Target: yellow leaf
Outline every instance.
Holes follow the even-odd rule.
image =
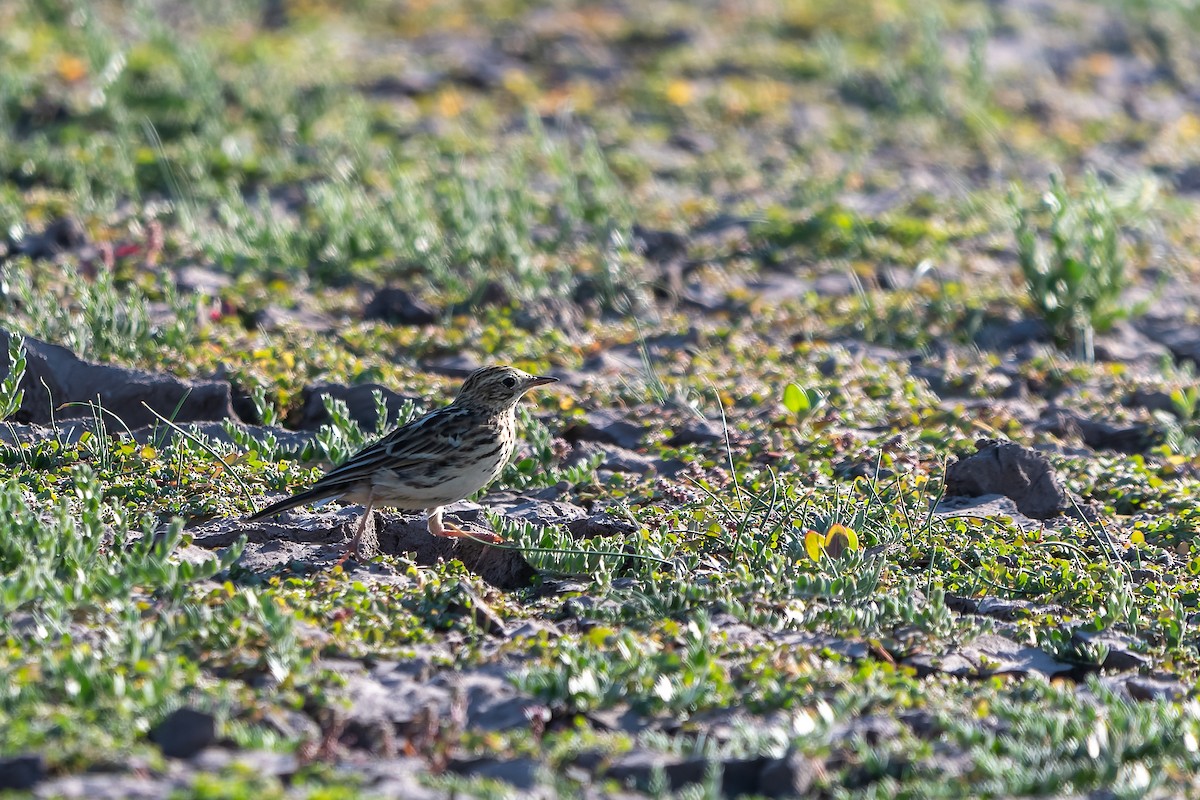
[[[140,457],[144,460],[149,461],[155,459],[157,455],[155,448],[149,445],[142,446],[140,453]]]
[[[804,541],[804,546],[805,550],[811,559],[815,562],[819,562],[821,554],[824,548],[824,538],[816,531],[811,529],[805,532]]]
[[[1135,545],[1141,545],[1145,544],[1145,538],[1144,533],[1140,530],[1135,530],[1132,534],[1130,538],[1131,543]]]
[[[824,547],[833,558],[838,558],[846,551],[857,551],[860,546],[857,534],[854,530],[838,523],[831,526],[824,539]]]
[[[693,100],[694,94],[694,88],[690,81],[678,79],[670,82],[667,87],[666,92],[666,97],[669,102],[674,105],[680,106],[689,104]]]

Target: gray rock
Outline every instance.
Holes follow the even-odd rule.
[[[1102,361],[1128,363],[1137,363],[1149,365],[1157,364],[1163,356],[1170,355],[1167,347],[1153,340],[1140,331],[1128,321],[1120,321],[1109,331],[1095,337],[1094,354],[1097,360]]]
[[[86,229],[78,219],[69,215],[52,219],[40,233],[26,235],[15,242],[15,250],[35,260],[44,259],[51,259],[62,253],[83,250],[89,247],[90,242]]]
[[[159,780],[123,774],[86,773],[43,782],[37,787],[35,796],[41,798],[53,798],[57,800],[152,800],[163,800],[186,788],[184,780],[179,778]]]
[[[559,501],[525,500],[506,506],[492,506],[494,510],[500,510],[506,518],[517,522],[528,523],[541,527],[560,526],[569,526],[579,523],[588,517],[584,508],[568,503]]]
[[[904,659],[903,663],[916,669],[919,675],[942,673],[963,677],[984,677],[1007,674],[1023,675],[1038,674],[1048,677],[1074,670],[1074,665],[1058,660],[1045,651],[1035,647],[1021,645],[1003,636],[992,634],[986,634],[957,649],[942,655],[922,653]]]
[[[562,432],[562,437],[572,443],[586,441],[615,445],[624,449],[636,449],[647,431],[644,427],[630,422],[616,412],[602,409],[587,412],[582,419],[573,419]]]
[[[302,392],[303,408],[298,427],[305,430],[313,430],[331,421],[325,406],[324,397],[331,397],[345,402],[350,417],[367,431],[375,430],[378,420],[374,396],[375,391],[381,392],[387,415],[387,424],[392,427],[397,423],[402,408],[410,401],[420,407],[424,404],[420,397],[401,395],[380,384],[371,383],[349,386],[341,384],[323,383],[303,388]]]
[[[29,790],[45,777],[45,767],[43,757],[38,753],[0,758],[0,790]]]
[[[989,519],[1009,518],[1017,527],[1027,531],[1039,529],[1043,526],[1039,521],[1030,518],[1021,513],[1012,499],[998,494],[987,494],[976,497],[956,496],[943,498],[932,512],[938,517],[967,517]]]
[[[227,274],[196,265],[189,265],[181,268],[175,272],[176,286],[185,292],[198,293],[213,296],[219,295],[221,290],[227,288],[232,285],[232,278]]]
[[[210,713],[186,707],[173,711],[149,732],[149,739],[159,746],[164,755],[175,758],[189,758],[216,742],[218,737],[218,725],[216,717]]]
[[[516,549],[495,546],[465,538],[442,538],[430,536],[424,518],[395,514],[382,515],[382,524],[379,529],[379,544],[382,551],[391,555],[407,554],[420,565],[431,566],[442,560],[456,559],[493,586],[505,590],[510,590],[529,586],[536,572]],[[464,530],[479,530],[481,526],[468,522],[456,509],[467,504],[454,504],[447,509],[462,521]],[[477,517],[479,507],[474,506]]]
[[[364,320],[378,320],[401,325],[429,325],[438,321],[438,316],[434,309],[414,294],[402,288],[396,287],[385,287],[377,291],[365,306],[363,316]]]
[[[443,790],[435,790],[421,784],[418,779],[429,774],[429,768],[422,759],[408,757],[375,759],[361,763],[345,764],[338,767],[339,771],[349,773],[362,780],[364,786],[369,788],[369,796],[373,798],[394,798],[394,800],[447,800],[448,794]]]
[[[637,525],[630,521],[607,512],[601,512],[584,518],[567,523],[566,528],[577,538],[585,539],[601,536],[620,536],[629,535],[637,531]]]
[[[1070,507],[1069,498],[1060,484],[1048,459],[1043,453],[1010,442],[995,440],[981,440],[976,443],[977,453],[958,459],[947,467],[945,485],[947,495],[977,496],[991,494],[1001,494],[1012,499],[1023,514],[1036,519],[1046,519],[1058,516]]]
[[[1188,689],[1180,682],[1175,680],[1159,679],[1150,677],[1135,676],[1126,679],[1119,685],[1130,698],[1137,701],[1152,701],[1161,700],[1175,702],[1182,700],[1188,693]]]
[[[1109,424],[1101,420],[1090,419],[1061,408],[1052,408],[1045,411],[1034,430],[1050,433],[1061,438],[1076,437],[1082,439],[1085,445],[1094,450],[1109,450],[1129,454],[1144,453],[1162,442],[1164,434],[1157,426],[1147,423],[1143,423],[1122,427]]]
[[[782,758],[772,759],[763,765],[758,777],[757,793],[769,798],[795,798],[808,796],[814,781],[824,773],[819,763],[792,749]]]
[[[678,447],[691,444],[706,444],[723,443],[725,439],[725,434],[721,424],[710,420],[691,418],[664,443],[669,447]]]
[[[1087,645],[1093,648],[1102,647],[1107,651],[1103,661],[1100,665],[1104,670],[1123,671],[1140,669],[1151,664],[1151,657],[1137,650],[1145,648],[1138,638],[1110,631],[1094,632],[1078,629],[1072,635],[1073,644],[1078,645]]]
[[[830,735],[831,740],[857,738],[873,746],[896,738],[901,735],[901,723],[893,717],[875,714],[860,717],[854,717],[834,728]]]
[[[521,758],[509,760],[486,758],[452,760],[447,766],[448,772],[471,777],[480,777],[505,782],[519,789],[532,790],[538,785],[542,766],[531,758]]]
[[[191,765],[202,772],[214,773],[236,767],[241,772],[278,778],[286,778],[296,773],[299,767],[298,759],[294,754],[273,752],[263,750],[235,751],[217,747],[208,747],[191,758]]]
[[[24,391],[23,402],[13,418],[15,422],[43,425],[56,421],[93,417],[93,411],[89,407],[63,404],[99,402],[108,413],[102,414],[102,422],[116,430],[158,424],[158,419],[143,404],[164,417],[177,422],[234,418],[230,385],[223,381],[185,381],[170,375],[86,362],[63,347],[25,336],[24,343],[27,354],[26,370],[20,386]],[[0,329],[0,377],[9,373],[8,353],[9,333]],[[117,416],[124,424],[114,422]]]
[[[641,475],[658,471],[660,463],[657,459],[611,444],[603,444],[591,441],[579,441],[563,464],[570,466],[586,461],[598,454],[603,458],[598,469],[603,471],[627,473]]]
[[[255,327],[264,331],[278,331],[288,328],[297,328],[320,332],[333,331],[336,327],[332,319],[324,314],[314,309],[301,307],[297,308],[286,308],[272,304],[263,309],[254,315],[252,321]]]
[[[638,750],[619,757],[607,769],[605,776],[642,790],[648,789],[656,772],[660,772],[665,775],[669,787],[674,790],[705,781],[713,770],[720,775],[721,796],[734,797],[763,792],[762,776],[766,767],[773,767],[767,774],[770,779],[769,790],[776,785],[785,789],[787,780],[796,776],[787,774],[787,767],[773,766],[774,760],[764,757],[743,759],[732,758],[719,761],[703,758],[679,759],[643,750]],[[784,793],[767,796],[789,796]]]

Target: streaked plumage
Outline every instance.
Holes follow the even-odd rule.
[[[356,553],[369,514],[374,506],[387,506],[410,510],[429,510],[428,528],[436,536],[459,536],[465,533],[442,522],[442,506],[464,499],[493,481],[511,457],[516,445],[516,404],[528,389],[557,380],[553,378],[537,377],[509,366],[491,366],[474,371],[464,382],[454,402],[400,427],[326,473],[310,489],[275,503],[248,517],[253,520],[263,518],[304,504],[337,497],[366,507],[348,553]]]

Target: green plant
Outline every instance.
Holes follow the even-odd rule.
[[[1072,345],[1090,361],[1093,357],[1093,334],[1106,332],[1117,322],[1143,312],[1145,305],[1130,305],[1124,296],[1132,280],[1132,247],[1125,229],[1140,222],[1156,191],[1148,180],[1117,189],[1104,185],[1094,172],[1087,173],[1077,191],[1070,190],[1060,172],[1050,175],[1050,186],[1035,205],[1027,205],[1016,186],[1010,191],[1009,202],[1019,262],[1029,303],[1047,324],[1059,345]]]
[[[26,352],[24,346],[24,337],[10,333],[8,339],[8,360],[9,366],[8,373],[0,383],[0,421],[10,417],[20,408],[24,397],[24,390],[20,388],[20,383],[24,376],[26,365]]]

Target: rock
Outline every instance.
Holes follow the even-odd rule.
[[[408,554],[420,565],[431,566],[442,560],[456,559],[493,586],[503,590],[511,590],[529,586],[536,572],[516,550],[493,546],[467,539],[433,537],[429,534],[424,518],[387,513],[379,530],[379,544],[382,551],[391,555]],[[462,503],[447,507],[448,513],[454,514],[459,506],[469,505]],[[468,524],[461,527],[479,530],[479,526]]]
[[[1072,636],[1073,645],[1094,648],[1103,648],[1106,652],[1100,666],[1103,670],[1120,671],[1138,670],[1151,664],[1151,658],[1135,649],[1145,647],[1137,638],[1110,631],[1092,632],[1081,629],[1077,629]]]
[[[946,470],[945,487],[947,496],[959,495],[976,496],[991,494],[1001,494],[1012,499],[1022,513],[1035,519],[1046,519],[1058,516],[1070,507],[1068,496],[1059,483],[1047,457],[1042,453],[1010,442],[995,440],[980,440],[976,443],[977,453],[953,461]]]
[[[59,800],[158,800],[174,796],[187,795],[189,780],[179,777],[159,780],[151,778],[124,774],[86,773],[81,775],[69,776],[41,783],[37,789],[37,797]]]
[[[528,523],[539,527],[570,526],[586,520],[587,514],[583,508],[570,503],[558,501],[526,500],[509,506],[492,505],[493,510],[501,511],[506,519],[521,523]]]
[[[506,760],[485,757],[470,759],[453,759],[447,766],[448,772],[471,777],[480,777],[500,781],[526,791],[534,789],[538,784],[538,777],[542,767],[538,762],[530,758],[521,758]]]
[[[1121,400],[1122,405],[1131,408],[1143,408],[1149,411],[1157,411],[1166,412],[1178,417],[1178,410],[1169,393],[1164,391],[1136,389]]]
[[[615,445],[624,449],[634,449],[638,447],[646,431],[644,427],[629,422],[615,412],[607,410],[587,411],[582,419],[576,418],[571,420],[562,432],[562,438],[572,443],[587,441]]]
[[[952,496],[943,498],[935,508],[933,513],[938,516],[951,517],[966,517],[990,519],[1010,519],[1017,527],[1027,531],[1040,529],[1043,524],[1021,513],[1012,499],[998,494],[986,494],[978,497]]]
[[[334,331],[336,327],[331,318],[313,309],[303,307],[287,308],[272,303],[254,314],[251,319],[253,326],[263,331],[273,332],[289,328],[297,328],[320,332]]]
[[[1188,689],[1178,681],[1139,676],[1134,676],[1124,680],[1119,685],[1131,699],[1138,701],[1162,701],[1177,702],[1183,699],[1188,693]]]
[[[602,459],[597,470],[603,471],[628,473],[641,475],[659,471],[660,466],[668,463],[619,446],[591,441],[580,441],[572,450],[569,456],[562,463],[568,467],[587,461],[598,454]],[[667,474],[670,470],[663,470],[663,474]]]
[[[1001,320],[986,321],[981,327],[975,337],[975,342],[982,350],[1006,351],[1029,344],[1050,342],[1050,328],[1040,319],[1022,319],[1017,321]]]
[[[34,260],[51,259],[62,253],[82,250],[90,245],[87,231],[79,220],[71,216],[64,216],[52,220],[41,233],[28,235],[14,243],[16,252],[23,254]]]
[[[303,408],[297,427],[306,430],[313,430],[330,421],[330,417],[325,407],[325,396],[340,400],[346,403],[349,415],[352,419],[367,431],[375,431],[378,419],[375,402],[375,391],[380,392],[386,409],[388,425],[394,427],[398,422],[402,410],[410,402],[419,408],[423,406],[422,398],[399,394],[380,384],[372,383],[349,386],[341,384],[322,383],[306,387],[302,391]]]
[[[1066,618],[1067,614],[1066,610],[1059,606],[1035,603],[1028,601],[1005,598],[986,597],[980,598],[975,609],[969,613],[974,613],[1007,622],[1029,619],[1041,615],[1052,615],[1061,620]]]
[[[191,765],[200,771],[214,773],[234,769],[244,774],[252,774],[263,777],[287,778],[295,774],[299,767],[298,759],[294,754],[273,752],[264,750],[230,750],[218,747],[209,747],[194,756],[191,760]]]
[[[1123,320],[1117,322],[1110,331],[1095,337],[1094,346],[1094,356],[1099,361],[1130,363],[1157,364],[1164,356],[1169,355],[1168,349],[1163,345],[1149,338],[1128,321]]]
[[[649,261],[659,263],[671,262],[686,257],[688,248],[688,241],[685,236],[671,231],[649,229],[635,223],[632,229],[632,243],[635,250],[639,252]]]
[[[919,678],[936,672],[962,677],[978,678],[1004,674],[1025,675],[1036,673],[1048,677],[1074,670],[1074,665],[1060,661],[1040,648],[1021,645],[1003,636],[992,634],[985,634],[949,653],[941,655],[922,653],[904,659],[902,663],[916,669]]]
[[[899,722],[893,717],[875,714],[864,716],[854,717],[836,727],[830,734],[831,740],[848,739],[859,739],[872,746],[876,746],[883,742],[892,740],[901,735],[901,727]]]
[[[399,287],[385,287],[377,291],[367,303],[363,315],[364,320],[377,320],[400,325],[429,325],[438,322],[438,316],[434,309],[412,293]]]
[[[575,538],[585,539],[603,536],[620,536],[634,534],[638,529],[638,525],[626,519],[621,518],[607,512],[601,512],[590,516],[567,523],[566,526]]]
[[[911,711],[899,713],[899,720],[916,736],[922,739],[929,740],[935,739],[943,734],[946,728],[938,718],[929,711],[920,709]]]
[[[175,279],[177,287],[184,292],[218,296],[222,290],[231,286],[233,282],[228,274],[196,265],[189,265],[183,267],[175,272]]]
[[[337,772],[348,774],[361,781],[363,786],[370,789],[364,794],[374,798],[393,798],[397,800],[446,800],[447,795],[445,791],[428,788],[419,782],[419,777],[430,774],[428,766],[422,759],[412,757],[388,758],[346,763],[337,766]]]
[[[464,353],[460,353],[455,355],[424,362],[423,367],[431,372],[440,374],[455,378],[464,378],[484,365],[475,357]]]
[[[99,402],[108,413],[101,416],[106,424],[120,430],[157,424],[158,420],[143,404],[176,423],[200,420],[218,420],[235,417],[229,383],[221,381],[184,381],[169,375],[86,362],[63,347],[25,336],[24,343],[27,354],[26,370],[20,385],[25,394],[20,408],[13,417],[13,421],[44,425],[56,421],[93,417],[93,411],[85,406],[63,404]],[[0,330],[0,375],[7,376],[9,369],[8,354],[9,333]],[[122,421],[116,424],[110,413]]]
[[[43,757],[38,754],[29,754],[0,758],[0,790],[26,790],[32,788],[45,777],[45,766]]]
[[[757,793],[769,798],[795,798],[808,796],[814,782],[823,772],[821,764],[805,756],[795,749],[791,749],[783,758],[769,760],[763,765],[758,777]]]
[[[721,425],[710,420],[693,418],[686,423],[665,442],[666,446],[677,447],[692,444],[712,444],[725,441],[725,434]]]
[[[1045,411],[1035,429],[1063,438],[1078,436],[1092,450],[1111,450],[1128,454],[1144,453],[1163,442],[1164,434],[1156,426],[1146,423],[1125,427],[1119,427],[1080,416],[1061,408],[1052,408]]]
[[[750,794],[760,794],[770,797],[789,797],[798,796],[791,790],[796,786],[808,787],[817,774],[814,767],[795,754],[790,754],[782,759],[758,758],[728,758],[720,761],[704,758],[678,759],[643,750],[623,755],[614,761],[605,772],[604,776],[645,791],[652,785],[654,775],[660,771],[666,777],[669,788],[676,791],[686,786],[704,782],[712,770],[719,772],[721,797],[737,797]]]
[[[1148,317],[1138,321],[1137,328],[1151,340],[1167,348],[1178,361],[1188,360],[1200,365],[1200,326],[1189,324],[1185,319],[1174,317]]]
[[[149,732],[149,739],[159,746],[164,755],[174,758],[190,758],[217,741],[218,735],[216,717],[212,714],[187,707],[182,707],[172,712]]]

